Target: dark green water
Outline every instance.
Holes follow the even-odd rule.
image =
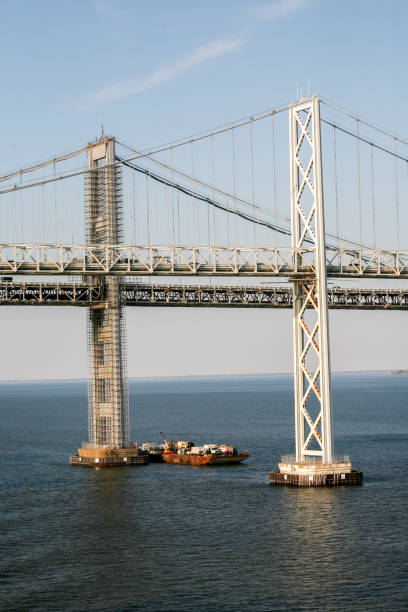
[[[196,611],[291,610],[408,610],[407,500],[408,478],[408,376],[363,375],[334,376],[335,453],[350,454],[355,467],[364,470],[364,487],[301,490],[269,487],[267,475],[282,455],[293,451],[292,379],[288,377],[223,378],[136,381],[130,383],[131,425],[134,439],[158,442],[160,429],[170,438],[231,442],[252,453],[246,465],[203,468],[157,464],[95,471],[68,465],[68,457],[87,435],[86,386],[83,382],[0,384],[1,435],[0,604],[1,610],[192,610]]]

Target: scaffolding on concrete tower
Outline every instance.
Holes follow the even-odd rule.
[[[95,281],[102,286],[105,299],[103,303],[89,308],[88,321],[89,379],[88,393],[89,439],[88,445],[92,447],[124,448],[130,445],[129,428],[129,414],[125,333],[125,312],[121,303],[119,278],[111,276],[99,276]],[[86,179],[86,214],[87,244],[101,245],[101,256],[105,246],[119,244],[123,239],[122,196],[121,169],[115,163],[115,143],[113,137],[89,146],[89,172]]]

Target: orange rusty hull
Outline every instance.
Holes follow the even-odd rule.
[[[188,465],[197,466],[240,463],[250,457],[248,453],[234,455],[230,454],[216,455],[186,455],[175,453],[163,453],[162,457],[164,462],[171,464]]]

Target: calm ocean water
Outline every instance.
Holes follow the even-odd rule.
[[[134,439],[159,442],[161,429],[170,438],[231,442],[252,453],[246,465],[197,468],[159,464],[101,471],[69,466],[68,457],[87,436],[87,394],[85,382],[0,384],[1,435],[0,602],[1,610],[154,610],[235,611],[260,610],[408,610],[407,500],[408,480],[408,377],[373,374],[336,375],[334,379],[335,453],[351,455],[354,466],[364,470],[364,487],[304,490],[269,487],[268,471],[275,468],[281,455],[293,451],[292,377],[208,378],[137,381],[130,382],[131,424]]]

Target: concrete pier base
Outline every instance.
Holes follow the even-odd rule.
[[[148,464],[149,460],[148,454],[135,447],[114,449],[112,448],[79,448],[77,455],[70,456],[70,461],[71,465],[77,465],[87,467],[109,467],[122,466],[143,465]]]
[[[347,457],[333,463],[323,463],[320,461],[310,461],[300,462],[285,460],[278,464],[279,471],[273,471],[269,473],[269,480],[271,485],[283,485],[299,487],[345,486],[350,485],[361,485],[363,480],[363,473],[360,471],[352,470],[350,462]]]

